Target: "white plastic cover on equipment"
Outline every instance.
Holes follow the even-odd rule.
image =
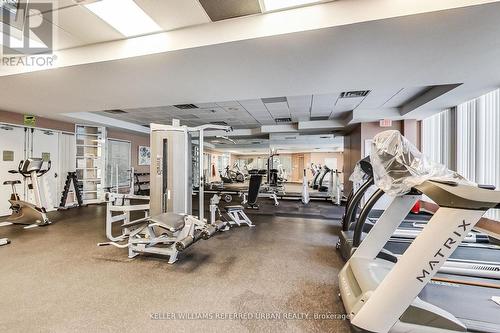
[[[450,181],[470,185],[477,185],[468,181],[457,173],[448,169],[443,165],[430,160],[424,155],[398,131],[394,130],[389,130],[377,134],[373,139],[370,157],[373,169],[374,179],[375,185],[391,196],[399,196],[408,193],[412,187],[422,183],[427,180],[432,179],[443,181]]]
[[[354,184],[361,184],[364,180],[366,176],[366,175],[361,168],[359,164],[360,163],[356,163],[355,167],[352,173],[349,178],[349,182],[350,181]]]

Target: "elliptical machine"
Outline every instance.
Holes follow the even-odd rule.
[[[12,214],[2,226],[14,224],[26,224],[27,221],[35,221],[35,223],[28,225],[24,228],[28,228],[47,225],[51,223],[46,214],[46,209],[42,206],[38,179],[49,171],[51,167],[51,161],[48,161],[47,168],[42,170],[42,167],[44,162],[42,158],[29,158],[20,162],[17,170],[9,170],[8,172],[12,174],[20,173],[25,179],[30,179],[30,183],[28,184],[28,188],[33,191],[35,203],[34,204],[24,200],[22,200],[16,190],[15,185],[22,183],[18,180],[4,181],[2,185],[11,185],[12,189],[11,197],[9,201],[11,205]]]

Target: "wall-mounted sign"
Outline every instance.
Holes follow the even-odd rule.
[[[3,153],[3,161],[14,161],[14,151],[8,151],[4,150]]]
[[[379,126],[382,127],[391,127],[392,125],[392,120],[388,119],[382,119],[381,121],[380,119]]]
[[[30,115],[24,115],[23,122],[25,126],[29,126],[34,127],[36,124],[36,116]]]

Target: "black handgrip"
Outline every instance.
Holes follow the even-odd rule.
[[[46,169],[42,170],[41,169],[38,173],[37,171],[37,174],[39,177],[42,176],[48,172],[51,168],[51,161],[49,160],[47,165],[49,166]]]
[[[18,172],[24,176],[24,173],[22,171],[22,167],[24,160],[21,160],[18,166]]]

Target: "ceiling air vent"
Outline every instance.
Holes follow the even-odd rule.
[[[340,94],[340,98],[356,98],[363,97],[367,96],[370,92],[370,90],[366,90],[362,91],[353,91],[343,92]]]
[[[116,109],[112,109],[114,110],[105,110],[104,112],[112,114],[123,114],[128,112],[122,110]]]
[[[226,122],[222,121],[216,121],[214,122],[210,122],[210,124],[216,125],[227,126],[228,124]]]
[[[174,107],[175,107],[182,110],[194,109],[198,109],[198,107],[196,105],[192,104],[181,104],[177,105],[174,105]]]
[[[278,123],[291,123],[292,121],[292,119],[290,118],[275,118],[275,122]]]
[[[288,140],[293,140],[298,139],[294,136],[288,136],[290,137],[286,137],[283,139]]]
[[[269,98],[263,98],[261,99],[263,103],[285,103],[287,102],[287,98],[285,97],[273,97]]]
[[[259,141],[255,141],[251,142],[251,144],[261,144],[261,142]]]

